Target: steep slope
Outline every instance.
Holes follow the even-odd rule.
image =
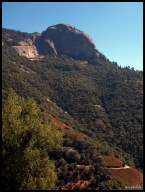
[[[104,161],[106,164],[105,166],[111,171],[110,174],[110,179],[111,183],[107,182],[110,190],[116,187],[117,188],[116,180],[117,181],[125,184],[121,186],[120,185],[119,189],[124,190],[124,189],[128,190],[142,190],[143,188],[143,174],[136,169],[132,167],[125,165],[125,163],[120,159],[122,156],[122,152],[116,151],[109,146],[106,146],[106,150],[112,155],[107,155],[107,153],[102,153]],[[62,185],[61,189],[64,190],[70,190],[88,188],[86,187],[92,186],[92,182],[94,178],[93,174],[89,177],[90,176],[85,177],[85,171],[89,171],[93,172],[92,165],[83,165],[83,160],[81,165],[76,165],[76,168],[81,169],[83,170],[81,174],[78,170],[77,173],[78,175],[74,174],[70,175],[68,179],[64,185]],[[78,139],[82,139],[83,138],[87,140],[88,138],[86,135],[82,134],[70,127],[69,127],[60,121],[50,115],[46,113],[43,113],[44,117],[48,120],[50,120],[52,126],[58,127],[62,131],[69,135],[69,137],[73,137]],[[67,153],[72,152],[78,152],[73,148],[65,147],[66,150],[67,148]],[[66,165],[67,169],[69,165],[69,164]],[[118,156],[120,158],[118,158],[114,156]],[[94,149],[94,153],[95,155],[95,151]],[[100,188],[95,188],[98,189]]]
[[[134,162],[137,168],[142,168],[143,159],[142,154],[143,147],[142,136],[143,123],[142,110],[143,109],[142,80],[143,75],[141,71],[136,71],[127,67],[123,69],[114,62],[97,57],[84,62],[73,59],[65,55],[61,55],[53,41],[52,48],[59,52],[58,56],[56,53],[38,56],[37,60],[33,61],[25,57],[19,56],[12,46],[29,46],[45,35],[47,41],[47,32],[51,29],[47,29],[45,33],[36,35],[32,34],[22,33],[15,31],[7,30],[3,30],[3,60],[2,73],[3,77],[2,87],[4,91],[11,87],[20,95],[34,97],[37,102],[43,111],[51,115],[65,124],[91,137],[91,139],[97,140],[100,142],[107,142],[114,148],[118,147],[123,150],[123,156],[128,165],[134,166]],[[64,26],[67,28],[72,28],[69,26]],[[22,44],[27,41],[27,45]],[[57,30],[58,26],[54,29]]]
[[[126,183],[125,190],[143,190],[143,174],[136,169],[135,169],[131,167],[130,168],[122,169],[116,169],[112,170],[112,178],[114,177],[118,177],[125,181]]]
[[[43,112],[43,115],[46,120],[50,121],[51,126],[55,127],[61,131],[66,133],[67,134],[68,134],[73,137],[82,138],[87,137],[86,135],[80,132],[65,124],[61,121],[57,119],[51,115],[45,112]]]

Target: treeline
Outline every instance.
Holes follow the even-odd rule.
[[[2,41],[8,45],[10,46],[14,46],[18,45],[19,42],[27,38],[30,38],[30,34],[25,32],[21,32],[20,30],[17,31],[9,29],[2,28]]]
[[[65,123],[100,141],[102,142],[107,141],[111,146],[118,147],[131,155],[131,160],[133,160],[137,168],[142,168],[143,158],[142,154],[143,146],[143,80],[143,71],[136,71],[132,68],[127,67],[123,68],[119,66],[116,62],[104,61],[100,59],[91,60],[87,63],[83,63],[72,59],[67,56],[63,55],[58,56],[54,55],[46,55],[43,59],[36,61],[31,61],[25,57],[21,57],[8,45],[4,43],[3,50],[3,65],[2,69],[3,81],[2,87],[5,91],[11,86],[20,95],[25,97],[28,95],[34,97],[37,102],[40,106],[42,110],[48,112],[61,120]],[[65,113],[61,112],[46,100],[46,96],[50,98],[52,102],[57,104]],[[33,73],[27,73],[25,69],[33,71]]]
[[[107,145],[94,141],[94,142],[90,139],[80,139],[58,131],[57,127],[51,127],[42,117],[41,112],[36,103],[31,97],[25,99],[19,96],[10,88],[7,98],[3,100],[2,117],[2,190],[60,190],[64,188],[70,180],[72,181],[81,180],[83,182],[88,180],[88,184],[84,186],[80,185],[76,185],[74,189],[81,190],[92,190],[98,188],[103,190],[108,189],[115,189],[125,186],[125,182],[118,178],[111,179],[109,170],[107,169],[103,159],[103,155],[109,155],[110,151],[105,151]],[[87,165],[90,169],[85,169]]]

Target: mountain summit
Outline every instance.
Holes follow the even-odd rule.
[[[121,190],[134,189],[130,186],[135,186],[138,190],[143,190],[143,174],[134,168],[138,168],[141,172],[143,168],[143,71],[136,71],[132,68],[119,66],[117,62],[106,60],[104,56],[97,50],[91,38],[83,32],[69,25],[59,24],[50,27],[41,33],[29,33],[7,29],[2,29],[2,99],[3,129],[4,133],[3,142],[3,153],[2,188],[8,190],[51,190],[48,185],[54,187],[53,183],[57,184],[56,189],[65,190]],[[63,131],[63,140],[60,135],[57,131]],[[60,140],[63,146],[58,146]],[[37,110],[36,102],[39,106]]]
[[[78,29],[68,24],[57,24],[59,25],[54,25],[47,28],[47,30],[43,32],[39,39],[36,41],[36,45],[40,54],[54,53],[59,54],[65,54],[77,59],[84,60],[86,60],[102,56],[102,55],[96,48],[94,42],[93,42],[91,37]]]
[[[91,37],[82,31],[68,24],[59,24],[48,27],[43,33],[39,34],[39,35],[35,33],[31,34],[31,38],[20,42],[18,46],[14,46],[14,48],[21,56],[25,56],[29,58],[33,58],[39,55],[44,55],[53,53],[58,54],[64,54],[69,56],[75,59],[84,60],[88,61],[87,60],[96,58],[100,58],[104,60],[108,60],[104,55],[97,50],[93,41]]]

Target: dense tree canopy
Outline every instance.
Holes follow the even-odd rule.
[[[37,106],[35,102],[32,98],[25,99],[20,97],[11,89],[7,99],[4,103],[2,111],[2,157],[3,167],[2,171],[3,183],[3,188],[9,190],[45,190],[50,190],[56,188],[55,184],[57,177],[55,170],[54,163],[49,160],[48,153],[50,151],[53,149],[57,149],[61,145],[62,141],[62,134],[55,129],[53,129],[48,125],[42,121],[40,110]]]
[[[97,189],[95,188],[105,189],[109,189],[110,185],[113,186],[106,178],[106,172],[105,165],[101,163],[96,164],[99,156],[110,155],[114,155],[122,160],[129,165],[139,169],[143,168],[143,71],[136,71],[132,68],[128,67],[123,68],[115,62],[106,61],[100,58],[96,58],[86,62],[75,60],[65,55],[59,55],[49,54],[40,59],[32,60],[19,56],[11,46],[18,45],[19,42],[32,37],[32,34],[24,33],[17,31],[3,29],[3,45],[2,54],[3,58],[2,67],[2,86],[4,106],[3,107],[3,159],[4,167],[3,171],[4,185],[7,183],[7,188],[30,188],[45,189],[46,182],[40,174],[34,174],[40,171],[38,164],[46,170],[49,164],[48,173],[52,172],[55,181],[55,165],[58,178],[57,186],[63,185],[67,182],[67,178],[72,176],[74,171],[75,177],[79,177],[79,173],[83,176],[87,174],[82,167],[77,167],[76,164],[87,166],[93,165],[92,173],[96,176],[88,188]],[[36,106],[37,103],[42,111],[67,125],[64,129],[68,133],[69,129],[86,135],[85,139],[76,138],[66,133],[63,145],[64,149],[56,150],[57,144],[54,137],[59,138],[60,133],[42,121],[40,111]],[[13,88],[20,97],[15,94],[11,94],[5,102],[6,94],[9,88]],[[40,187],[35,185],[39,179],[43,183]],[[35,98],[36,103],[31,98],[25,99],[29,96]],[[16,159],[17,166],[12,167]],[[20,164],[24,164],[24,169],[21,168]],[[117,185],[122,182],[116,180]],[[16,186],[11,185],[17,181]],[[90,138],[89,143],[86,137]],[[18,176],[23,174],[23,178]],[[45,163],[44,159],[49,162]],[[21,178],[20,180],[13,178]],[[46,135],[49,134],[49,139]],[[46,153],[50,154],[47,157]]]

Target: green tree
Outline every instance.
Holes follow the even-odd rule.
[[[58,164],[59,167],[62,166],[64,167],[66,164],[67,163],[63,157],[59,159]]]
[[[48,152],[56,148],[60,147],[62,140],[62,134],[48,125],[42,121],[40,109],[37,106],[35,101],[31,98],[23,99],[25,98],[19,97],[11,88],[8,95],[8,97],[3,104],[2,113],[2,164],[3,162],[2,169],[3,189],[10,190],[49,190],[56,189],[56,184],[57,176],[55,172],[55,168],[54,163],[50,160],[48,156]]]

